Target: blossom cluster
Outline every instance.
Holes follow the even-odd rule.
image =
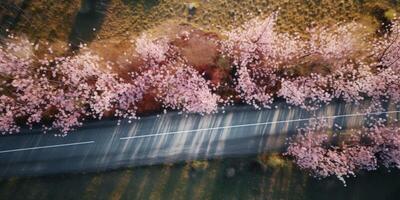
[[[357,103],[367,98],[373,99],[376,104],[380,98],[392,99],[397,103],[399,96],[398,71],[400,62],[398,51],[400,40],[398,33],[400,29],[398,20],[394,21],[392,27],[393,31],[378,40],[371,40],[372,34],[367,32],[363,26],[354,22],[337,24],[330,27],[314,27],[307,30],[307,36],[302,38],[297,34],[280,33],[276,28],[276,22],[277,14],[274,14],[264,20],[257,18],[247,23],[243,26],[226,33],[228,39],[222,42],[223,53],[233,59],[233,66],[236,70],[236,91],[244,101],[257,107],[261,106],[268,107],[275,97],[282,97],[289,103],[310,110],[318,108],[322,105],[330,102],[334,99],[342,99],[348,102],[353,102]],[[370,105],[376,110],[380,105]]]
[[[366,171],[376,170],[380,164],[388,168],[394,167],[400,169],[400,128],[392,126],[381,126],[376,125],[363,131],[337,134],[338,133],[329,133],[328,128],[323,122],[318,125],[314,125],[300,130],[300,132],[290,143],[286,155],[293,157],[295,162],[301,169],[306,170],[314,176],[318,178],[323,178],[331,176],[336,176],[345,184],[345,178],[351,176],[356,176],[356,173],[362,170],[368,170]]]
[[[297,35],[291,35],[282,33],[278,33],[275,29],[277,16],[277,12],[272,15],[264,20],[256,18],[248,22],[242,26],[226,33],[228,39],[222,42],[222,52],[227,56],[233,58],[233,65],[236,69],[236,90],[240,97],[247,103],[259,108],[259,105],[266,107],[273,102],[274,90],[277,87],[280,80],[278,75],[280,67],[303,55],[304,45]]]
[[[60,130],[64,134],[70,132],[74,127],[82,125],[82,121],[88,118],[94,118],[101,119],[106,112],[113,112],[115,116],[132,119],[137,118],[138,103],[142,100],[145,94],[154,93],[155,99],[161,103],[166,109],[179,109],[186,112],[207,113],[215,112],[220,101],[219,96],[213,93],[209,82],[205,79],[193,68],[185,64],[184,60],[177,57],[170,58],[169,54],[173,52],[166,40],[154,41],[144,36],[137,40],[136,47],[137,52],[145,61],[141,71],[130,73],[129,78],[123,78],[114,73],[111,66],[102,61],[101,57],[92,53],[87,49],[82,49],[80,53],[73,56],[57,57],[53,59],[36,59],[18,56],[21,51],[32,45],[26,41],[10,43],[0,50],[0,80],[2,81],[0,95],[0,132],[7,133],[19,132],[21,121],[30,127],[36,124],[43,124],[44,131],[55,129]],[[45,121],[51,121],[50,125]]]
[[[145,64],[139,74],[145,80],[141,84],[153,92],[157,101],[161,102],[164,108],[168,108],[176,110],[181,110],[185,112],[199,113],[202,114],[215,112],[217,109],[218,103],[221,102],[219,95],[212,92],[216,89],[212,87],[210,81],[206,80],[201,74],[186,62],[184,58],[177,52],[172,44],[165,38],[152,40],[147,35],[143,35],[136,40],[136,50],[141,57],[145,60]],[[137,75],[132,77],[136,79]]]
[[[124,95],[127,99],[136,98],[140,98],[141,94],[135,95],[129,94],[124,91],[128,88],[136,92],[140,91],[135,87],[129,87],[118,79],[114,74],[105,72],[99,65],[99,57],[88,52],[72,57],[62,57],[51,60],[40,60],[36,64],[32,59],[24,60],[15,56],[6,49],[0,50],[1,62],[1,69],[0,73],[3,80],[1,99],[2,108],[0,116],[2,120],[1,132],[12,132],[20,130],[15,121],[22,119],[29,126],[42,122],[44,117],[50,118],[53,124],[49,127],[44,126],[45,130],[55,128],[64,133],[71,131],[74,126],[81,125],[81,121],[84,117],[89,116],[97,118],[101,118],[104,112],[112,108],[117,104],[121,104],[120,97]],[[13,44],[14,50],[20,46]]]

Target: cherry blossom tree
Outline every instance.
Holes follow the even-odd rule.
[[[331,176],[336,176],[345,184],[345,177],[354,176],[360,171],[365,170],[369,171],[377,169],[380,164],[388,168],[393,167],[400,169],[400,128],[393,126],[386,127],[381,124],[376,124],[370,128],[366,128],[362,131],[351,131],[348,133],[330,133],[325,123],[319,123],[299,130],[299,134],[290,142],[286,155],[293,157],[295,162],[301,169],[306,170],[312,175],[318,178],[325,178]]]
[[[135,49],[141,58],[145,60],[146,64],[151,67],[156,67],[164,61],[166,61],[168,57],[168,51],[169,51],[171,47],[167,38],[160,38],[155,40],[150,38],[151,37],[146,34],[142,34],[139,38],[136,39],[136,47]]]
[[[312,74],[307,77],[300,77],[291,80],[287,80],[283,79],[282,81],[280,90],[278,91],[278,95],[284,97],[288,103],[298,106],[308,110],[313,110],[318,108],[325,103],[329,103],[334,97],[329,90],[331,79],[330,77],[325,77],[318,74]]]
[[[374,152],[378,157],[381,161],[384,166],[388,168],[393,167],[400,169],[400,128],[392,126],[387,127],[383,126],[378,127],[374,127],[370,130],[369,137],[372,141],[373,149],[374,147]]]
[[[175,49],[166,38],[151,40],[147,35],[143,35],[136,41],[136,50],[141,56],[145,58],[145,62],[144,71],[138,76],[142,76],[147,87],[155,93],[156,100],[162,103],[164,107],[189,112],[205,114],[215,112],[220,101],[220,97],[212,92],[211,83],[203,78],[195,69],[187,64],[184,58],[177,53],[174,49]],[[145,67],[150,65],[150,68]]]
[[[349,23],[340,23],[330,26],[318,26],[308,29],[308,34],[310,38],[307,43],[307,54],[310,56],[314,56],[318,57],[319,61],[328,64],[332,67],[340,67],[345,64],[352,60],[363,61],[364,57],[368,55],[371,50],[371,46],[368,41],[368,39],[370,36],[362,25],[355,22]]]
[[[278,69],[288,64],[288,60],[292,60],[303,55],[303,45],[298,36],[278,32],[275,28],[276,25],[277,13],[274,13],[264,20],[257,18],[250,21],[238,28],[226,33],[228,39],[222,43],[224,54],[233,58],[233,64],[237,71],[236,75],[237,77],[236,90],[241,98],[247,103],[259,107],[259,105],[266,107],[272,103],[274,90],[279,82]]]
[[[1,60],[0,65],[1,75],[3,80],[1,102],[2,105],[1,116],[2,121],[1,132],[12,132],[20,130],[18,125],[17,127],[15,120],[19,118],[25,119],[27,125],[31,126],[42,121],[43,117],[51,118],[53,122],[50,127],[45,126],[45,130],[54,128],[59,130],[64,133],[71,131],[73,127],[81,125],[81,119],[88,117],[101,118],[104,112],[108,111],[116,107],[126,113],[134,114],[133,109],[135,104],[142,96],[139,83],[135,84],[121,81],[116,75],[106,71],[99,65],[101,58],[85,50],[77,56],[56,58],[53,60],[44,59],[36,62],[31,58],[23,59],[17,56],[20,49],[24,49],[27,44],[21,44],[13,43],[5,49],[1,49],[0,54]],[[117,113],[121,115],[122,111]]]
[[[387,33],[381,38],[375,41],[375,43],[373,44],[375,56],[378,62],[378,68],[376,76],[371,78],[371,82],[376,85],[374,87],[370,87],[368,92],[384,96],[389,99],[396,103],[400,103],[400,85],[399,81],[400,75],[400,56],[399,52],[400,48],[400,19],[395,19],[392,23],[390,29],[391,31]]]
[[[28,48],[24,46],[28,43],[23,40],[22,41],[18,41],[9,46],[1,47],[0,50],[0,80],[2,81],[0,95],[1,93],[1,107],[0,120],[1,118],[0,132],[19,132],[19,126],[16,125],[15,119],[29,115],[33,116],[27,120],[29,121],[37,121],[38,116],[33,114],[37,112],[41,112],[41,107],[43,104],[42,98],[45,92],[39,88],[35,87],[36,80],[34,80],[37,76],[32,75],[28,70],[33,61],[25,52]],[[15,52],[19,52],[19,54],[13,53]]]
[[[160,79],[153,82],[156,88],[157,92],[157,99],[163,103],[164,107],[173,109],[182,110],[186,112],[201,113],[211,113],[216,112],[219,100],[219,96],[212,93],[209,84],[211,84],[198,74],[199,73],[189,66],[180,66],[175,69],[172,73],[166,69],[166,74]]]
[[[246,103],[265,107],[272,102],[275,96],[283,97],[288,103],[308,109],[315,109],[333,100],[342,98],[348,102],[358,102],[363,100],[367,97],[376,97],[380,95],[369,92],[377,87],[371,83],[369,87],[363,87],[363,84],[374,78],[377,74],[371,73],[376,65],[367,55],[373,53],[372,45],[368,40],[371,36],[364,31],[364,27],[354,22],[338,24],[328,27],[317,26],[308,30],[309,39],[301,38],[296,34],[291,35],[277,31],[276,26],[277,13],[274,13],[264,20],[257,18],[250,21],[243,26],[226,33],[228,39],[222,43],[224,54],[233,58],[233,66],[236,70],[236,90],[240,96]],[[304,65],[305,71],[311,71],[307,74],[298,74],[289,71],[297,68]],[[323,73],[306,69],[309,66],[316,66],[320,69],[327,68],[328,72]]]

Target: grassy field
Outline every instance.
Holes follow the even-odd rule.
[[[306,1],[302,0],[285,0],[281,1],[267,0],[243,0],[239,1],[223,0],[195,0],[191,1],[173,0],[100,0],[101,4],[91,5],[90,1],[68,0],[64,1],[50,0],[28,0],[24,8],[22,16],[16,21],[15,32],[26,34],[32,39],[43,39],[51,41],[68,41],[72,30],[79,20],[79,15],[84,15],[87,7],[98,11],[98,15],[93,16],[88,15],[87,17],[98,17],[98,27],[96,31],[96,38],[125,38],[152,28],[168,20],[190,23],[205,29],[221,31],[235,27],[254,17],[264,17],[272,12],[279,11],[279,23],[282,31],[301,31],[314,24],[323,24],[327,25],[339,22],[357,20],[373,26],[377,26],[383,16],[394,17],[399,8],[397,0],[343,0],[339,1],[323,0]]]
[[[333,177],[328,179],[317,180],[300,171],[289,161],[274,155],[256,157],[220,159],[209,161],[199,161],[169,165],[124,169],[101,173],[82,174],[24,178],[16,178],[0,181],[0,199],[135,199],[230,199],[280,199],[284,200],[289,199],[313,199],[317,200],[324,199],[361,199],[366,200],[371,199],[396,199],[400,194],[400,171],[393,171],[389,176],[387,171],[381,170],[371,173],[362,174],[358,177],[348,179],[348,186],[344,187],[342,183]]]

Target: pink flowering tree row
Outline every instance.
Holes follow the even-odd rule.
[[[15,56],[8,48],[0,50],[0,73],[2,77],[1,110],[0,116],[1,126],[0,132],[19,132],[18,121],[22,121],[29,126],[43,122],[44,117],[53,122],[50,127],[44,126],[45,130],[54,128],[60,130],[64,133],[68,132],[75,126],[81,125],[81,120],[87,117],[101,118],[105,111],[115,108],[122,109],[124,113],[128,113],[134,115],[134,103],[138,101],[142,95],[141,87],[140,83],[130,82],[131,83],[121,81],[113,74],[107,72],[100,67],[99,62],[100,58],[88,52],[83,53],[77,56],[56,58],[53,60],[40,60],[36,62],[29,58],[25,59]],[[14,44],[11,48],[24,48]]]
[[[280,33],[276,26],[277,13],[266,19],[255,19],[238,28],[226,33],[228,40],[222,41],[224,54],[233,59],[233,66],[236,70],[236,91],[244,101],[257,107],[263,106],[268,107],[275,97],[283,97],[288,103],[311,110],[318,108],[322,105],[330,102],[334,99],[342,99],[348,102],[353,102],[357,103],[367,98],[373,99],[372,109],[379,108],[379,100],[383,98],[399,102],[399,77],[398,73],[399,65],[399,20],[393,21],[392,31],[379,39],[372,39],[375,35],[367,32],[363,26],[354,22],[337,24],[330,27],[314,27],[307,30],[305,36],[299,38],[299,34]]]
[[[293,157],[296,164],[302,169],[307,171],[313,176],[319,178],[325,178],[331,176],[335,176],[345,184],[345,177],[356,176],[357,172],[376,170],[379,166],[383,166],[387,168],[395,168],[400,169],[400,128],[393,126],[376,125],[371,128],[367,128],[362,131],[352,131],[340,134],[330,133],[327,126],[323,123],[319,123],[300,130],[298,134],[290,142],[286,155]]]
[[[112,112],[118,117],[133,119],[137,117],[136,113],[138,104],[146,93],[154,93],[156,99],[166,108],[183,110],[187,112],[206,113],[216,112],[219,96],[213,93],[209,82],[203,78],[200,74],[176,55],[167,40],[151,40],[145,36],[138,38],[136,44],[136,51],[145,62],[140,71],[130,73],[129,78],[123,79],[113,72],[112,67],[98,56],[92,53],[87,49],[82,49],[78,55],[38,60],[31,57],[18,55],[28,49],[33,49],[32,44],[23,40],[6,45],[0,49],[0,79],[2,83],[0,89],[0,133],[11,133],[20,131],[21,122],[31,127],[35,124],[42,124],[45,131],[52,129],[60,130],[64,134],[70,131],[75,127],[82,125],[82,121],[88,118],[96,118],[101,119],[105,113]],[[51,121],[51,126],[44,122]]]
[[[87,118],[101,118],[107,113],[113,113],[118,117],[133,119],[137,117],[138,106],[146,95],[150,95],[166,109],[173,109],[205,114],[216,112],[219,105],[226,104],[232,100],[222,96],[217,92],[221,89],[214,85],[187,60],[169,38],[163,37],[155,38],[145,34],[137,38],[133,48],[142,62],[140,69],[122,77],[115,72],[114,67],[88,49],[82,49],[78,55],[44,59],[35,58],[33,51],[34,45],[25,40],[7,43],[0,48],[0,132],[18,132],[22,122],[29,126],[48,122],[44,129],[58,129],[65,133],[80,125]],[[381,99],[391,100],[397,104],[400,100],[399,50],[400,40],[399,33],[400,29],[398,20],[394,21],[390,32],[375,40],[373,34],[367,34],[362,26],[354,22],[337,24],[329,27],[310,27],[304,36],[298,33],[282,33],[276,26],[279,13],[274,13],[265,19],[256,18],[235,29],[225,33],[226,37],[217,42],[223,56],[231,60],[231,68],[234,73],[232,87],[240,100],[257,108],[270,106],[277,97],[284,99],[290,104],[312,110],[330,102],[335,99],[342,99],[348,102],[357,103],[367,98],[372,99],[371,110],[381,109]]]

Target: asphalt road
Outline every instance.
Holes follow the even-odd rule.
[[[91,172],[134,166],[157,164],[167,162],[174,162],[249,154],[253,154],[271,151],[280,151],[284,149],[286,138],[295,133],[297,128],[307,123],[312,116],[316,116],[327,119],[330,125],[334,128],[342,127],[342,129],[360,127],[365,121],[365,113],[361,112],[359,106],[336,103],[325,107],[313,113],[310,113],[298,108],[291,108],[284,104],[276,104],[278,108],[257,110],[246,106],[229,108],[224,113],[202,116],[196,114],[190,115],[183,115],[176,112],[172,112],[158,116],[145,117],[132,123],[124,121],[118,126],[116,120],[106,120],[89,122],[78,130],[64,137],[54,137],[55,132],[44,134],[33,131],[7,136],[0,137],[0,177],[25,176],[33,176],[49,174],[66,173]],[[385,113],[374,113],[383,116],[388,116],[392,119],[400,119],[399,109],[388,107]]]

